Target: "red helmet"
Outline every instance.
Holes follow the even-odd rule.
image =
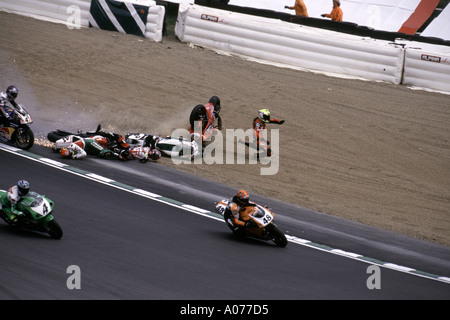
[[[61,147],[60,153],[62,156],[67,157],[70,155],[70,152],[68,148],[67,147],[63,147],[62,149]]]

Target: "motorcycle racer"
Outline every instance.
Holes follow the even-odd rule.
[[[72,159],[82,159],[86,157],[87,155],[86,151],[78,145],[74,143],[72,143],[67,147],[65,147],[61,148],[60,153],[63,157],[66,157]]]
[[[147,135],[144,140],[142,147],[136,147],[130,148],[130,153],[133,158],[137,159],[141,162],[144,163],[151,160],[157,161],[161,156],[161,152],[156,148],[156,144],[162,139],[160,136],[154,135]]]
[[[16,86],[12,85],[10,86],[9,86],[5,92],[1,92],[0,95],[0,124],[8,125],[9,121],[11,118],[10,114],[12,110],[11,111],[11,107],[7,106],[8,101],[14,108],[18,108],[18,104],[15,101],[18,95],[18,90]]]
[[[107,143],[107,139],[101,136],[95,136],[88,138],[83,138],[79,136],[75,135],[70,135],[60,139],[55,142],[53,149],[60,152],[63,147],[67,147],[73,144],[78,146],[88,154],[98,156],[99,158],[103,158],[110,159],[117,158],[121,159],[120,155],[107,148],[103,146]]]
[[[226,214],[230,217],[235,226],[234,232],[238,232],[240,229],[244,228],[250,224],[251,220],[248,214],[248,208],[257,205],[254,203],[249,201],[249,193],[245,190],[240,189],[234,197],[229,200],[225,215]]]
[[[253,121],[254,138],[256,141],[257,150],[263,149],[267,149],[267,156],[270,157],[271,155],[270,141],[266,141],[263,135],[263,130],[265,130],[268,123],[273,123],[281,125],[285,123],[285,120],[281,120],[277,119],[271,117],[270,111],[267,109],[258,109],[258,115]],[[250,142],[243,142],[248,146],[250,146]]]
[[[7,217],[8,222],[13,225],[17,224],[18,220],[23,214],[23,212],[17,210],[16,207],[18,203],[24,196],[28,194],[30,187],[29,181],[24,180],[19,180],[17,184],[11,187],[8,192],[7,196],[4,200],[4,203],[0,203],[0,210],[4,206],[10,206],[11,213],[8,213],[8,210],[3,210],[3,211]]]

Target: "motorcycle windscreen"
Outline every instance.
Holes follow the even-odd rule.
[[[264,209],[262,209],[257,206],[256,206],[254,210],[252,215],[255,217],[260,218],[264,217],[265,216],[265,212],[262,210]]]

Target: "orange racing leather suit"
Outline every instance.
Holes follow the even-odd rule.
[[[266,122],[262,121],[259,117],[256,117],[253,122],[254,136],[256,140],[258,151],[261,146],[260,142],[264,142],[263,134],[263,130],[266,129]],[[273,123],[280,124],[280,125],[284,123],[284,120],[278,120],[280,119],[271,118],[268,123]],[[269,143],[267,140],[267,156],[271,157],[271,148],[268,147]]]
[[[249,212],[251,208],[252,207],[256,205],[255,203],[251,202],[244,206],[240,206],[235,202],[235,198],[234,197],[229,201],[228,208],[231,212],[233,216],[233,222],[236,226],[241,227],[245,227],[246,223],[250,221]]]

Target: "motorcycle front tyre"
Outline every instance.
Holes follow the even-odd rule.
[[[28,127],[23,127],[19,129],[24,131],[23,132],[23,133],[20,137],[18,134],[18,129],[15,130],[12,136],[12,142],[18,147],[25,150],[29,149],[33,146],[34,142],[34,134],[31,129],[27,126]]]
[[[200,121],[204,122],[200,119],[207,119],[207,114],[204,105],[199,104],[192,109],[189,119],[191,127],[195,130],[195,121]]]
[[[286,247],[288,243],[287,239],[285,235],[277,226],[272,224],[272,226],[269,231],[272,237],[272,241],[279,247]]]
[[[51,237],[55,239],[59,239],[63,236],[63,232],[62,229],[58,223],[53,219],[49,221],[46,228],[48,233]]]

